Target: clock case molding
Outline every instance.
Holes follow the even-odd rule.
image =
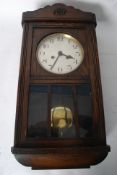
[[[17,160],[17,161],[26,166],[30,166],[34,169],[75,168],[88,168],[92,165],[97,164],[104,160],[110,150],[110,148],[106,143],[105,127],[103,107],[102,94],[100,78],[99,61],[97,48],[96,33],[95,35],[96,19],[94,13],[85,12],[63,4],[56,4],[31,12],[27,12],[23,13],[22,21],[23,29],[23,36],[20,69],[18,88],[17,106],[16,115],[14,147],[12,147],[12,152]],[[89,138],[68,139],[63,140],[57,139],[32,140],[27,138],[28,108],[28,101],[29,87],[30,85],[47,84],[58,84],[56,83],[65,84],[73,84],[82,83],[85,82],[89,82],[91,85],[93,105],[93,137]],[[37,45],[42,38],[50,34],[60,32],[69,34],[79,40],[82,45],[84,49],[84,60],[78,69],[69,74],[61,75],[56,75],[45,71],[37,62],[35,53],[36,51]]]

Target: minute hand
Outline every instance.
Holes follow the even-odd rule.
[[[60,56],[59,54],[55,61],[51,67],[51,71],[52,70],[58,60],[58,59]]]

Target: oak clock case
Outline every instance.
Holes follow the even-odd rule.
[[[106,143],[106,139],[104,117],[102,96],[97,46],[95,30],[96,24],[96,19],[94,14],[89,12],[85,12],[63,4],[55,4],[32,12],[27,12],[23,13],[22,23],[23,27],[23,37],[21,58],[19,79],[16,116],[14,145],[12,148],[12,152],[17,160],[19,162],[23,165],[31,167],[35,169],[86,168],[99,163],[104,160],[111,148]]]

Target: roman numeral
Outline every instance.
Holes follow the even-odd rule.
[[[55,41],[52,39],[50,39],[49,42],[52,43]]]
[[[58,36],[57,39],[57,41],[63,41],[63,36]]]

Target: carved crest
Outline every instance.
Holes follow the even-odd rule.
[[[60,8],[56,8],[53,13],[55,15],[61,15],[61,16],[66,14],[67,10],[64,8],[58,7]]]

